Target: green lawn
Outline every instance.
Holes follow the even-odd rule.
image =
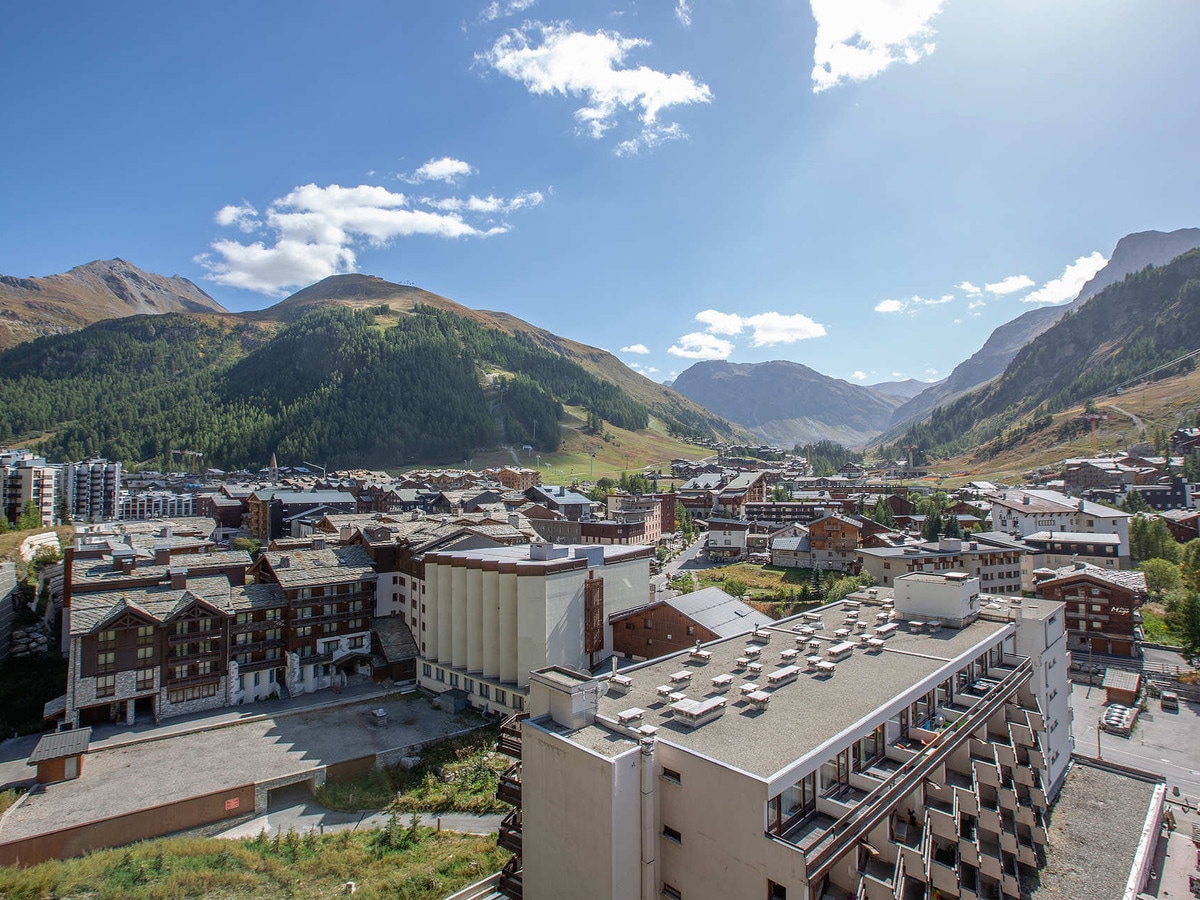
[[[1164,618],[1161,609],[1154,604],[1147,604],[1140,609],[1143,619],[1143,629],[1147,641],[1174,646],[1182,646],[1182,641],[1179,635],[1169,627]]]
[[[125,848],[101,851],[76,859],[49,862],[26,869],[0,868],[0,896],[9,900],[119,900],[157,900],[161,898],[324,898],[343,894],[341,886],[349,880],[357,884],[356,898],[401,898],[405,900],[439,900],[503,867],[510,854],[496,846],[495,836],[468,836],[394,823],[390,828],[323,835],[290,833],[272,841],[263,837],[239,841],[193,838],[178,838],[144,842]]]

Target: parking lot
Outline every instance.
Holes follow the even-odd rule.
[[[1073,684],[1071,701],[1073,710],[1072,729],[1076,752],[1165,775],[1168,786],[1168,797],[1173,800],[1188,798],[1193,809],[1200,800],[1200,711],[1200,705],[1180,700],[1178,711],[1163,711],[1154,697],[1138,717],[1131,734],[1126,737],[1098,729],[1099,720],[1105,710],[1105,690],[1098,685]]]

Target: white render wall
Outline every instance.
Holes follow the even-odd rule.
[[[425,629],[420,639],[428,646],[423,659],[504,683],[526,687],[530,671],[556,664],[587,671],[591,662],[584,650],[584,584],[590,573],[604,581],[604,617],[646,603],[649,596],[649,558],[609,561],[601,566],[548,573],[502,572],[493,567],[452,565],[448,562],[428,562],[426,568],[428,611],[422,619]],[[612,653],[611,628],[605,624],[604,649],[595,655],[597,664]]]

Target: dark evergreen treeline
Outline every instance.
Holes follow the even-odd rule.
[[[1102,291],[1022,349],[999,378],[983,388],[935,409],[926,421],[913,425],[896,444],[881,451],[903,454],[909,444],[935,454],[960,452],[983,444],[985,451],[1002,449],[1030,431],[1049,426],[1049,416],[1098,395],[1112,392],[1117,386],[1200,348],[1200,249],[1184,254],[1165,266],[1147,267]],[[1192,359],[1156,372],[1153,378],[1163,378],[1189,371],[1196,364]],[[1013,424],[1028,416],[1029,422]]]
[[[105,322],[76,333],[39,339],[0,354],[0,446],[24,439],[52,459],[79,459],[98,454],[127,463],[164,464],[174,450],[201,451],[206,466],[262,466],[274,451],[280,459],[377,466],[466,458],[476,449],[516,441],[547,450],[558,447],[563,404],[580,405],[623,429],[647,428],[649,411],[614,385],[593,376],[576,363],[515,336],[424,306],[392,327],[377,327],[374,312],[330,306],[315,309],[273,336],[254,325],[180,315],[148,316]],[[491,383],[481,374],[489,369],[504,372]]]

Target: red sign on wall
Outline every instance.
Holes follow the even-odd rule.
[[[235,797],[225,801],[225,807],[226,811],[231,811],[240,807],[240,798]]]

